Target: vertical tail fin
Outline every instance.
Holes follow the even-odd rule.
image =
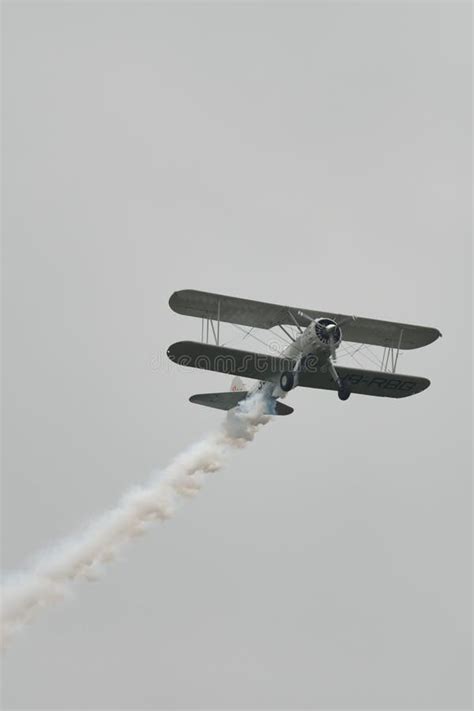
[[[247,389],[242,379],[238,376],[234,376],[231,383],[231,387],[230,388],[231,392],[243,392]]]

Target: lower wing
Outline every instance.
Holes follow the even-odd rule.
[[[297,364],[294,359],[258,353],[191,341],[183,341],[171,345],[167,352],[168,357],[177,364],[233,375],[278,383],[282,373],[293,370]],[[340,379],[348,384],[352,393],[394,398],[401,398],[419,393],[429,387],[431,381],[422,377],[336,366]],[[338,387],[332,378],[327,367],[323,362],[322,366],[314,365],[300,372],[298,379],[298,386],[337,391]]]

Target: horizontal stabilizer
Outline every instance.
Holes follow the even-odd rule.
[[[229,410],[237,406],[241,400],[245,399],[248,393],[244,391],[238,392],[208,393],[194,395],[189,398],[190,402],[217,409],[224,410]]]
[[[224,410],[231,410],[247,397],[248,392],[244,391],[238,392],[208,393],[194,395],[189,398],[190,402],[217,409]],[[293,412],[292,408],[278,401],[273,401],[271,414],[280,415],[287,415]]]
[[[283,416],[288,415],[294,412],[294,408],[291,407],[279,401],[275,401],[274,404],[274,411],[275,412],[271,413],[279,416]]]

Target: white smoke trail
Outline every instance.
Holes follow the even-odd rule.
[[[1,641],[4,648],[13,635],[28,623],[43,608],[64,598],[74,581],[97,579],[104,565],[114,560],[121,548],[135,537],[144,534],[152,522],[166,519],[173,515],[180,497],[193,496],[198,492],[207,473],[216,471],[222,467],[228,455],[233,448],[244,446],[253,439],[258,427],[270,419],[268,403],[261,395],[253,395],[242,402],[238,408],[228,412],[222,427],[178,456],[160,475],[154,475],[146,486],[132,489],[124,495],[117,507],[109,511],[87,527],[81,534],[71,538],[40,556],[29,570],[8,579],[2,588],[1,631]]]

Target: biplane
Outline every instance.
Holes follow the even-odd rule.
[[[180,365],[213,371],[234,376],[231,389],[227,392],[197,394],[190,397],[190,402],[223,410],[231,410],[251,394],[259,391],[268,398],[273,414],[288,415],[294,410],[280,401],[295,387],[304,387],[336,391],[340,400],[346,401],[352,393],[379,397],[402,398],[422,392],[431,384],[425,377],[398,374],[396,370],[400,352],[427,346],[441,336],[439,330],[435,328],[298,308],[194,290],[182,290],[173,293],[169,301],[170,308],[176,313],[201,319],[201,341],[179,341],[168,348],[167,355],[174,362]],[[232,348],[222,343],[221,332],[222,324],[234,324],[248,336],[260,329],[273,333],[275,328],[283,342],[277,353],[264,353]],[[362,348],[379,347],[382,351],[377,370],[342,366],[337,361],[337,354],[344,341],[357,345],[353,355]],[[246,388],[240,378],[249,378],[257,381],[252,387]]]

